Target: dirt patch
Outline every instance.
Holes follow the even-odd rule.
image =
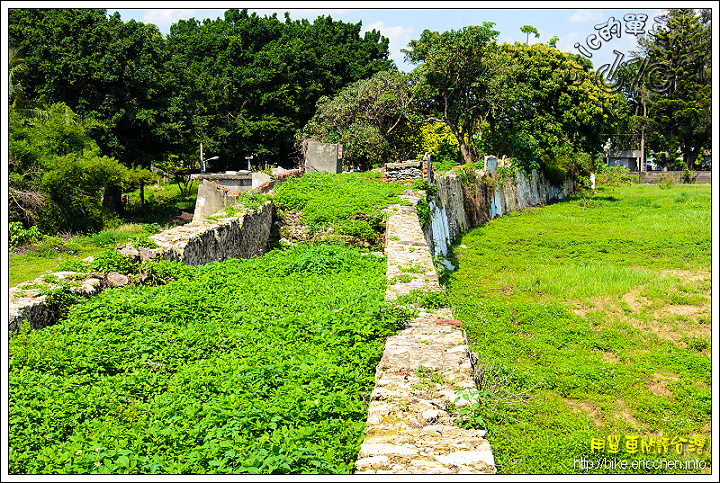
[[[689,337],[692,338],[710,339],[711,335],[711,326],[706,324],[688,323],[678,323],[674,325],[659,320],[655,320],[651,322],[641,321],[634,318],[623,318],[633,327],[645,332],[651,332],[661,338],[672,342],[681,347],[688,347],[685,338]]]
[[[693,319],[696,322],[700,315],[705,312],[706,308],[705,306],[689,305],[668,305],[658,310],[654,311],[654,317],[657,318],[673,316],[681,316]]]
[[[599,408],[592,404],[584,401],[580,401],[569,399],[564,399],[565,401],[573,410],[577,412],[581,411],[586,413],[590,418],[596,426],[602,426],[604,422]]]
[[[608,307],[614,307],[613,299],[609,296],[605,296],[585,301],[578,301],[578,300],[566,302],[568,309],[576,315],[585,318],[588,312],[595,310],[604,310]]]
[[[611,363],[616,363],[620,362],[620,360],[618,356],[611,352],[603,352],[602,356],[604,361]]]
[[[650,301],[645,297],[640,296],[640,292],[639,289],[634,289],[624,295],[621,300],[626,303],[633,313],[641,312],[644,307],[650,304]]]
[[[711,271],[696,271],[674,270],[661,270],[658,272],[665,276],[676,277],[684,281],[693,282],[701,280],[711,279]]]
[[[648,427],[639,421],[634,417],[629,409],[625,403],[625,401],[621,399],[616,400],[617,408],[613,412],[613,416],[623,419],[627,421],[636,429],[642,429]]]
[[[649,390],[654,394],[670,399],[673,397],[672,393],[667,386],[667,381],[676,381],[680,379],[676,376],[663,375],[659,373],[654,373],[652,377],[646,384]]]

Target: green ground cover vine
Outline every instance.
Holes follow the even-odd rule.
[[[11,474],[140,473],[186,474],[257,473],[350,473],[363,437],[375,367],[382,354],[385,338],[403,325],[410,313],[384,303],[386,261],[344,246],[297,246],[249,260],[217,262],[187,270],[179,280],[153,287],[127,287],[105,291],[84,304],[71,307],[62,324],[11,337],[9,344],[9,470]]]
[[[301,177],[290,179],[277,188],[273,198],[276,205],[295,211],[302,211],[302,222],[310,228],[311,232],[317,232],[331,227],[336,233],[361,239],[373,245],[378,245],[384,231],[385,217],[381,210],[390,205],[402,202],[397,196],[408,188],[404,185],[396,183],[382,183],[378,172],[332,174],[326,173],[308,173]]]
[[[619,454],[603,453],[608,458],[633,460],[665,458],[696,461],[691,468],[679,473],[701,473],[710,469],[711,371],[710,317],[711,217],[711,187],[681,184],[670,190],[650,185],[615,186],[610,190],[600,189],[586,209],[580,196],[553,205],[507,214],[465,234],[452,251],[457,271],[444,274],[455,317],[463,322],[472,349],[506,371],[516,371],[507,382],[507,391],[518,393],[537,386],[537,396],[527,404],[489,407],[481,404],[472,416],[486,427],[500,473],[513,474],[669,473],[666,468],[581,469],[577,462],[584,457],[596,462],[600,454],[590,449],[593,438],[607,442],[612,435],[685,439],[680,456],[673,445],[666,454],[627,453],[623,438]],[[697,453],[697,441],[704,444]]]

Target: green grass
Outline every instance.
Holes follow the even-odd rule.
[[[182,278],[167,285],[106,290],[83,304],[73,306],[63,323],[11,337],[9,344],[8,384],[9,396],[9,471],[13,474],[99,474],[136,473],[146,474],[351,473],[363,438],[375,368],[382,354],[386,337],[403,325],[409,314],[384,303],[386,263],[382,257],[364,256],[355,248],[324,245],[295,247],[248,260],[235,259],[184,269]]]
[[[701,465],[710,466],[711,375],[710,304],[711,231],[710,227],[711,187],[678,185],[667,191],[654,186],[635,185],[601,192],[589,199],[585,210],[583,199],[572,199],[542,208],[533,208],[504,216],[465,234],[454,249],[454,263],[459,270],[444,275],[455,316],[464,322],[472,348],[483,361],[514,373],[506,388],[513,394],[540,385],[530,403],[484,407],[481,413],[501,474],[537,473],[575,474],[602,473],[673,473],[665,469],[631,468],[632,460],[697,458]],[[648,438],[707,438],[702,454],[678,455],[673,448],[666,454],[627,453],[627,435]],[[597,462],[600,456],[627,461],[628,469],[579,469],[581,457]],[[621,435],[620,453],[609,453],[608,438]],[[592,450],[592,439],[606,441],[605,453]],[[679,473],[701,473],[697,468]]]
[[[111,224],[99,233],[66,235],[60,236],[46,236],[39,242],[20,247],[20,251],[11,252],[8,258],[8,278],[10,288],[22,282],[32,280],[48,273],[60,270],[65,265],[76,263],[89,256],[95,256],[110,247],[131,242],[138,239],[145,240],[148,236],[180,223],[173,218],[183,211],[193,213],[197,190],[196,183],[187,196],[181,196],[178,186],[172,183],[145,186],[145,210],[139,211],[139,191],[128,193],[129,201],[124,216],[115,218]]]
[[[14,286],[22,282],[32,280],[48,273],[61,270],[71,270],[72,266],[79,263],[88,256],[95,256],[116,245],[129,243],[137,245],[147,245],[147,237],[162,230],[164,227],[153,224],[146,224],[130,223],[106,229],[98,233],[87,235],[77,235],[67,238],[58,236],[52,237],[46,236],[40,241],[26,247],[23,254],[11,254],[8,258],[8,274],[9,286]]]

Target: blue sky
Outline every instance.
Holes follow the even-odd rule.
[[[619,39],[616,34],[596,50],[585,48],[592,56],[592,60],[596,68],[604,64],[614,62],[616,49],[628,58],[636,45],[636,36],[626,31],[625,14],[642,13],[647,15],[646,30],[651,27],[654,17],[662,13],[663,4],[656,2],[555,2],[544,4],[540,2],[306,2],[278,2],[222,2],[216,5],[212,2],[202,2],[202,6],[218,6],[218,9],[195,9],[201,2],[115,2],[110,4],[131,8],[107,8],[109,14],[118,11],[124,21],[131,19],[157,25],[163,33],[168,33],[171,25],[181,19],[194,18],[198,20],[222,18],[226,8],[246,8],[261,15],[276,13],[281,20],[287,10],[293,20],[305,18],[311,21],[321,15],[330,15],[333,19],[355,23],[362,20],[363,30],[377,29],[390,40],[391,57],[401,70],[410,71],[413,66],[405,63],[400,49],[405,48],[410,40],[418,38],[424,29],[443,31],[481,24],[486,21],[495,22],[495,29],[500,32],[499,42],[526,42],[526,35],[519,30],[524,25],[531,25],[539,31],[540,38],[531,35],[530,43],[546,43],[554,36],[560,37],[556,47],[563,51],[579,53],[574,43],[586,45],[588,35],[597,34],[596,26],[608,21],[611,17],[620,22],[621,30]],[[553,8],[529,8],[547,4]],[[701,3],[693,3],[693,7],[702,6]],[[679,1],[671,6],[682,6]],[[432,7],[443,5],[441,9]],[[137,9],[149,6],[153,8]]]

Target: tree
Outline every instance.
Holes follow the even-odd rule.
[[[26,117],[11,107],[9,114],[9,173],[8,177],[10,221],[20,221],[27,225],[36,225],[45,233],[55,233],[60,230],[69,231],[96,231],[102,228],[109,214],[101,208],[101,196],[103,191],[116,186],[124,186],[128,175],[128,170],[113,158],[102,156],[98,147],[89,134],[97,123],[82,119],[61,103],[48,107],[46,116],[34,119]]]
[[[562,52],[555,48],[543,44],[525,45],[518,42],[514,44],[502,44],[496,54],[506,67],[503,102],[488,120],[483,136],[485,149],[499,155],[504,154],[516,158],[527,169],[538,169],[541,165],[558,167],[578,175],[586,174],[592,167],[591,162],[602,150],[602,133],[609,133],[617,114],[618,96],[606,90],[590,64],[581,56]],[[576,154],[587,153],[589,157]]]
[[[168,75],[165,69],[164,41],[157,27],[133,21],[123,23],[118,14],[108,17],[104,9],[9,9],[9,41],[25,53],[27,72],[25,76],[25,97],[44,105],[62,102],[79,115],[100,120],[107,129],[93,133],[103,154],[119,159],[128,166],[141,165],[148,166],[152,159],[169,150],[177,126],[170,120]]]
[[[322,97],[318,102],[316,114],[308,123],[298,137],[300,143],[310,140],[321,142],[342,143],[344,148],[344,159],[353,164],[360,164],[367,168],[376,160],[385,159],[398,151],[409,152],[408,147],[402,147],[400,138],[396,136],[399,130],[406,126],[405,122],[411,117],[410,108],[413,102],[412,85],[415,76],[396,71],[386,71],[375,74],[372,78],[358,81],[345,87],[334,97]]]
[[[287,14],[283,23],[275,15],[262,17],[243,10],[229,9],[223,19],[207,20],[201,23],[194,19],[179,22],[171,27],[171,33],[167,40],[174,72],[179,72],[178,93],[174,101],[185,115],[182,119],[185,146],[177,152],[187,152],[201,143],[222,158],[219,166],[237,169],[247,155],[254,152],[267,159],[286,161],[293,152],[295,135],[314,114],[316,101],[323,96],[331,96],[347,84],[369,76],[392,65],[388,59],[388,41],[373,30],[360,37],[361,24],[349,24],[321,16],[312,23],[305,20],[293,22]]]
[[[538,31],[535,27],[528,25],[524,25],[520,30],[522,32],[527,34],[526,41],[526,45],[529,44],[529,38],[530,32],[534,34],[535,38],[539,38],[540,36],[539,32]]]
[[[502,97],[502,83],[503,67],[492,54],[496,46],[495,40],[500,33],[492,29],[494,23],[486,22],[481,26],[471,26],[441,33],[425,30],[419,40],[411,40],[408,50],[403,50],[408,61],[419,65],[416,69],[422,77],[416,96],[419,100],[418,112],[422,114],[425,121],[439,121],[445,123],[452,131],[457,140],[463,159],[471,163],[478,159],[475,137],[484,119],[492,115]]]
[[[710,35],[711,21],[709,15],[689,9],[675,9],[667,11],[661,18],[662,27],[644,38],[641,45],[650,63],[643,80],[649,95],[650,105],[648,113],[650,140],[657,151],[673,151],[674,146],[678,146],[682,152],[688,169],[694,169],[694,163],[703,150],[711,146],[711,58]]]
[[[9,71],[8,88],[10,105],[15,108],[19,108],[23,95],[23,88],[20,82],[20,75],[28,71],[24,59],[17,48],[11,47],[9,49]]]

